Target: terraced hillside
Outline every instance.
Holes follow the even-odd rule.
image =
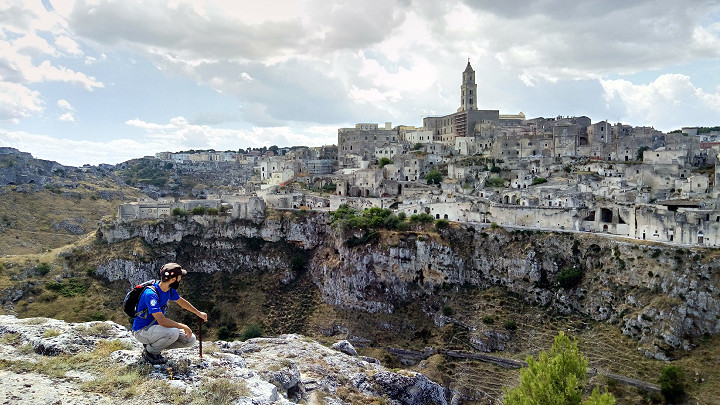
[[[118,204],[135,200],[143,194],[136,189],[127,185],[113,173],[113,166],[75,168],[61,165],[55,162],[35,159],[29,154],[9,148],[0,148],[0,255],[18,255],[39,253],[75,242],[98,227],[98,221],[105,216],[116,215]]]

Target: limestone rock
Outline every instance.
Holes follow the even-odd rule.
[[[435,383],[431,381],[421,374],[412,373],[408,376],[386,371],[377,372],[372,379],[381,387],[382,391],[392,399],[399,401],[403,404],[412,405],[422,405],[426,404],[447,405],[452,397],[452,393]]]
[[[259,405],[309,403],[346,404],[340,396],[352,392],[354,397],[365,402],[386,401],[391,404],[446,404],[453,394],[420,374],[410,372],[406,375],[390,372],[374,359],[348,356],[300,335],[283,335],[276,337],[257,338],[242,342],[204,342],[204,357],[199,359],[198,347],[168,350],[162,352],[169,362],[149,368],[148,379],[167,383],[177,391],[190,395],[201,390],[213,379],[220,379],[242,387],[241,394],[231,400],[233,404]],[[109,322],[71,323],[45,318],[18,319],[13,316],[0,316],[0,338],[9,344],[0,344],[0,356],[9,361],[35,363],[59,354],[70,356],[91,352],[109,341],[121,349],[113,351],[108,358],[114,366],[134,368],[141,360],[142,347],[125,327]],[[91,369],[67,370],[63,378],[53,378],[31,372],[17,374],[11,371],[0,370],[0,393],[9,399],[20,400],[19,391],[34,403],[47,403],[44,398],[52,398],[59,403],[100,404],[128,403],[127,399],[119,399],[79,389],[80,385],[104,377],[103,372]],[[133,404],[168,403],[168,398],[157,397],[158,392],[146,393],[132,399]],[[29,345],[35,350],[30,352],[23,349]],[[31,389],[21,381],[29,381]]]
[[[351,356],[357,356],[358,354],[356,350],[350,342],[346,340],[342,340],[332,345],[332,348],[341,352],[347,354]]]

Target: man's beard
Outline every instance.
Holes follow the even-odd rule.
[[[174,282],[169,285],[171,287],[169,288],[175,289],[177,290],[179,286],[180,282],[178,281],[176,281]]]

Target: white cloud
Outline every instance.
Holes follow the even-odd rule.
[[[65,112],[67,113],[63,113],[58,119],[63,122],[75,122],[75,119],[73,113],[69,112]]]
[[[38,92],[16,83],[0,82],[0,120],[16,120],[20,118],[26,118],[39,113],[43,112],[43,102]]]
[[[53,160],[65,165],[78,166],[85,164],[117,163],[153,153],[158,151],[169,150],[172,144],[153,140],[148,140],[140,142],[130,139],[116,139],[104,141],[98,141],[67,139],[52,136],[27,133],[0,129],[0,144],[16,148],[20,150],[32,153],[34,157],[42,159]]]
[[[143,129],[147,134],[147,138],[165,143],[169,145],[167,150],[179,150],[191,148],[212,148],[218,150],[235,150],[241,147],[259,147],[274,144],[281,146],[299,145],[314,146],[337,143],[337,126],[315,126],[299,130],[295,130],[289,126],[267,127],[255,127],[246,130],[223,128],[214,128],[210,126],[192,124],[183,117],[175,117],[166,124],[162,124],[146,122],[137,118],[126,122],[128,126]]]
[[[12,47],[17,53],[25,55],[35,56],[52,54],[54,50],[46,40],[34,33],[30,33],[19,38],[11,42]]]
[[[80,49],[79,44],[69,37],[64,35],[56,37],[55,42],[56,47],[62,52],[74,56],[82,56],[84,52]]]
[[[61,99],[57,101],[57,106],[64,110],[70,111],[74,110],[73,106],[66,100],[65,99]]]
[[[385,122],[419,125],[423,116],[449,113],[459,106],[460,77],[469,56],[476,71],[479,108],[509,108],[511,112],[600,115],[620,111],[630,123],[677,127],[676,123],[717,117],[718,94],[717,79],[708,74],[701,90],[697,75],[661,76],[677,66],[689,66],[696,61],[717,61],[720,56],[720,3],[655,0],[584,2],[565,0],[499,1],[491,0],[372,0],[365,2],[313,0],[282,0],[250,4],[245,2],[174,0],[165,1],[105,0],[52,1],[56,12],[47,12],[40,1],[6,0],[0,3],[0,79],[11,91],[0,93],[0,120],[19,120],[42,114],[44,98],[69,100],[87,114],[89,101],[108,103],[106,127],[90,130],[77,123],[78,133],[124,133],[130,128],[146,133],[146,140],[136,141],[151,151],[155,145],[164,145],[164,150],[211,147],[221,149],[267,145],[335,143],[338,122]],[[172,102],[158,102],[157,111],[136,100],[152,93],[151,100],[201,93],[205,86],[236,103],[230,107],[217,108],[217,99],[197,100],[198,110]],[[137,83],[143,82],[142,69],[149,64],[167,78],[161,89],[148,82],[146,89],[129,91],[116,63],[135,63],[126,70]],[[656,81],[641,84],[631,82],[622,75],[639,72],[646,78],[648,70],[658,70]],[[58,103],[63,119],[74,119],[73,110]],[[320,125],[333,130],[317,133],[306,127]],[[242,130],[219,128],[220,124],[255,128]],[[194,123],[181,117],[165,121],[168,116],[196,117]],[[103,97],[84,93],[103,88]],[[68,83],[74,86],[49,86],[50,82]],[[190,90],[184,85],[191,81],[199,87]],[[125,120],[138,115],[144,119]]]
[[[664,130],[673,130],[682,125],[717,125],[716,118],[720,112],[720,90],[713,93],[708,93],[694,85],[688,76],[680,74],[666,74],[660,76],[651,83],[637,85],[625,80],[602,80],[601,83],[605,91],[605,97],[608,104],[622,104],[627,112],[627,116],[622,118],[640,124],[651,125]]]

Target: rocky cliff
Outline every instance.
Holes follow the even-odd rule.
[[[374,313],[392,313],[399,306],[429,298],[440,289],[456,286],[499,287],[531,304],[543,306],[559,313],[575,313],[615,324],[627,335],[639,340],[647,355],[663,359],[666,349],[691,349],[693,338],[719,332],[718,265],[715,250],[678,248],[588,234],[509,231],[499,228],[464,226],[437,229],[427,226],[405,232],[381,231],[371,236],[364,230],[337,230],[329,226],[326,214],[315,212],[273,212],[260,224],[217,217],[192,216],[186,219],[110,225],[101,229],[98,234],[101,240],[111,244],[138,237],[155,249],[155,257],[144,260],[121,258],[109,260],[99,266],[96,273],[112,280],[127,279],[133,282],[152,277],[162,261],[180,260],[189,268],[208,273],[241,271],[281,273],[283,282],[289,282],[300,275],[295,260],[302,255],[309,276],[318,288],[324,301],[335,306]],[[438,315],[439,307],[427,306],[428,316]]]
[[[353,355],[354,349],[346,342],[336,345],[341,352],[299,335],[257,338],[242,342],[204,342],[203,357],[199,358],[199,344],[192,348],[164,351],[168,364],[151,366],[140,361],[142,347],[123,326],[110,322],[70,323],[44,318],[18,319],[12,316],[0,316],[0,395],[13,403],[65,403],[82,404],[226,403],[255,405],[274,404],[322,404],[385,403],[397,405],[445,404],[458,403],[459,399],[451,392],[416,372],[391,372],[374,359]]]

